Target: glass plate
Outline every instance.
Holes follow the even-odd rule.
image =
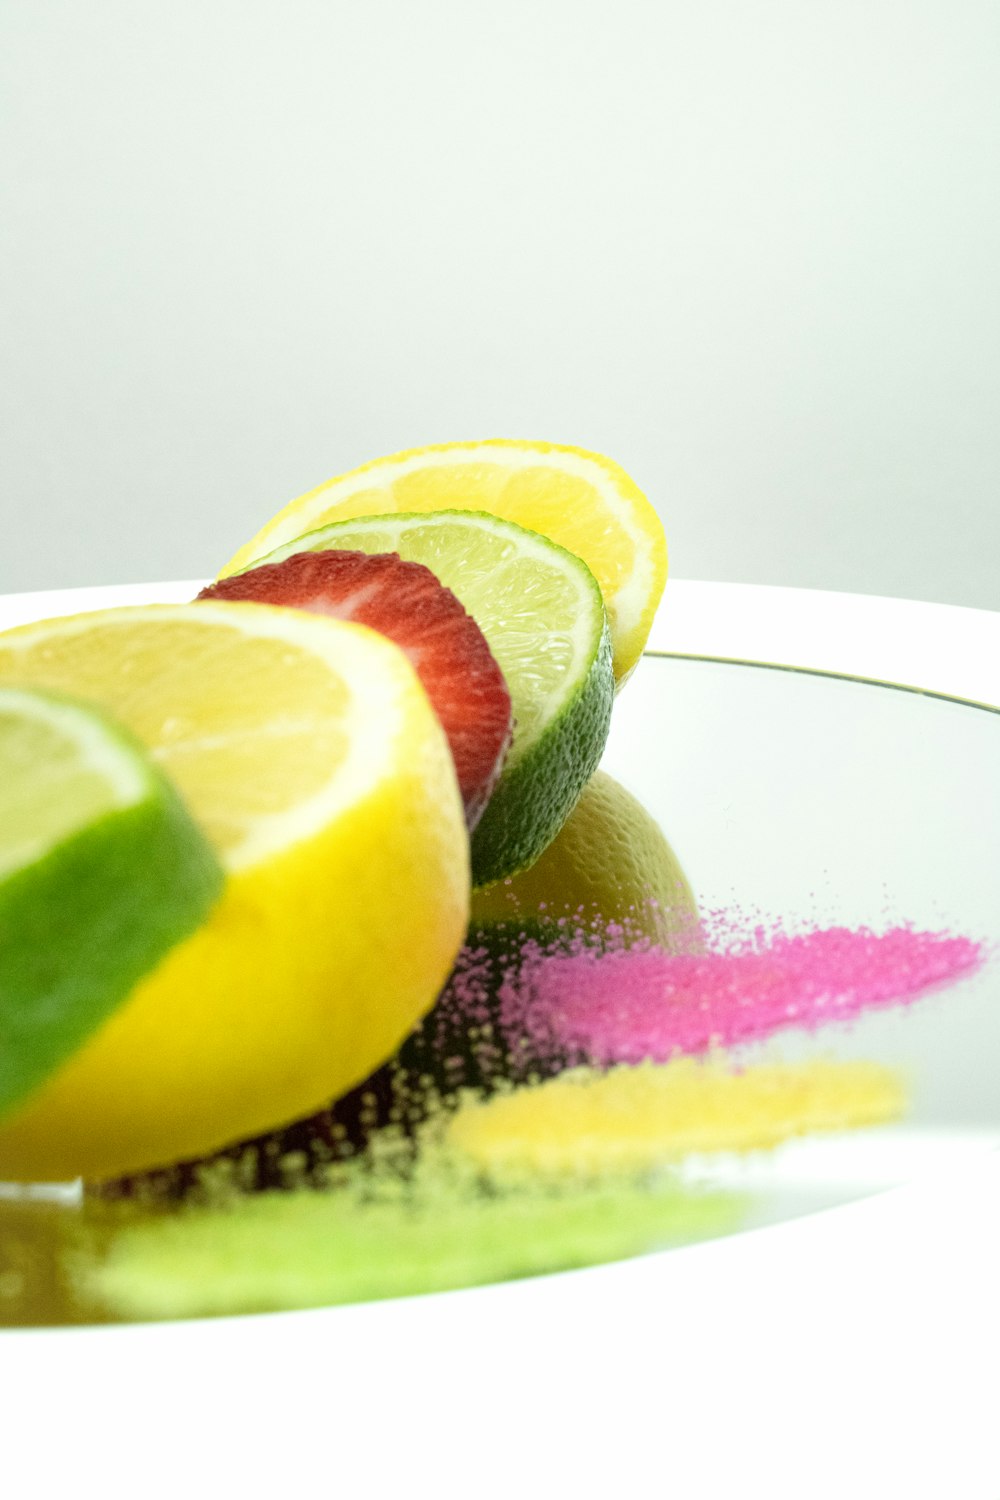
[[[786,927],[911,925],[965,935],[993,946],[1000,938],[1000,712],[960,701],[864,681],[801,671],[648,653],[617,703],[603,767],[637,796],[660,824],[688,876],[702,911],[739,913],[743,920],[779,921]],[[697,1161],[696,1180],[750,1195],[741,1228],[757,1227],[847,1202],[968,1160],[1000,1144],[1000,1092],[996,1087],[1000,1039],[1000,987],[997,964],[989,960],[980,972],[907,1008],[893,1008],[811,1034],[786,1032],[775,1041],[738,1050],[738,1059],[865,1058],[904,1069],[912,1087],[912,1109],[901,1125],[794,1141],[771,1152]],[[42,1237],[53,1207],[8,1196],[0,1204],[0,1218],[24,1245],[26,1215],[37,1215]]]
[[[857,679],[777,667],[648,654],[616,704],[612,733],[603,764],[652,810],[677,853],[704,911],[736,911],[795,928],[836,926],[886,928],[899,924],[971,936],[995,954],[1000,936],[1000,710],[943,696]],[[809,1034],[788,1032],[766,1046],[740,1050],[746,1061],[766,1056],[868,1058],[904,1070],[913,1092],[905,1124],[829,1137],[813,1137],[706,1172],[710,1180],[754,1188],[752,1223],[768,1222],[898,1184],[1000,1144],[1000,965],[990,956],[979,973],[905,1008],[894,1007]]]

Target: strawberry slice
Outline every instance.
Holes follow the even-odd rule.
[[[277,563],[266,564],[216,582],[202,590],[197,598],[245,601],[294,607],[364,624],[393,640],[405,653],[418,674],[450,743],[469,831],[477,825],[500,774],[512,735],[511,701],[506,682],[478,625],[451,591],[426,566],[392,555],[333,550],[296,553]]]

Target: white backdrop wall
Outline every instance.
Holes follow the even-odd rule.
[[[994,0],[506,0],[85,0],[4,0],[0,7],[0,362],[0,588],[17,589],[208,575],[281,503],[335,473],[398,447],[468,436],[534,436],[606,450],[634,473],[665,517],[676,576],[829,588],[1000,608],[1000,9]]]

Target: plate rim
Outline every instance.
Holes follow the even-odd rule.
[[[768,585],[670,578],[650,631],[647,650],[858,677],[889,686],[905,686],[992,707],[1000,706],[1000,611],[890,597]],[[152,601],[179,602],[193,597],[207,580],[197,579],[125,583],[0,594],[0,630],[24,621],[86,609]]]

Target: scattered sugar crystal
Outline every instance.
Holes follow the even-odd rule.
[[[491,1175],[518,1173],[580,1177],[650,1171],[689,1153],[765,1150],[796,1135],[884,1123],[903,1114],[907,1096],[899,1073],[874,1063],[815,1060],[800,1064],[764,1063],[738,1070],[716,1063],[682,1058],[664,1065],[617,1066],[606,1072],[582,1068],[483,1102],[467,1102],[453,1117],[446,1132],[449,1144]]]
[[[545,950],[529,944],[507,970],[499,994],[500,1024],[507,1037],[519,1036],[525,1048],[540,1059],[559,1056],[599,1063],[657,1061],[766,1038],[787,1027],[810,1028],[855,1019],[870,1010],[893,1004],[908,1004],[932,990],[972,972],[983,960],[982,948],[970,938],[898,927],[881,934],[866,929],[828,928],[792,935],[761,931],[703,954],[677,953],[650,946],[598,948],[584,943],[574,951]]]
[[[179,1209],[168,1215],[123,1222],[102,1254],[76,1260],[75,1272],[80,1299],[116,1318],[162,1319],[305,1308],[439,1291],[594,1264],[737,1228],[744,1206],[736,1195],[691,1190],[669,1182],[647,1189],[626,1182],[558,1193],[527,1185],[512,1193],[488,1193],[452,1163],[439,1163],[431,1153],[414,1180],[352,1173],[337,1191],[270,1192],[241,1197],[220,1208]]]
[[[788,935],[776,923],[743,924],[716,916],[689,942],[662,949],[623,929],[563,926],[553,943],[512,931],[464,948],[440,1002],[389,1064],[314,1119],[147,1182],[152,1200],[111,1204],[91,1204],[92,1247],[73,1261],[80,1306],[108,1318],[160,1318],[313,1306],[468,1286],[605,1260],[736,1228],[746,1206],[731,1196],[692,1191],[678,1183],[674,1164],[688,1153],[760,1149],[797,1134],[893,1119],[903,1107],[903,1086],[895,1073],[874,1063],[726,1066],[722,1050],[785,1030],[825,1028],[889,1004],[906,1005],[979,967],[985,951],[969,938],[896,926],[883,933],[834,927]],[[197,1202],[170,1202],[195,1188]]]

